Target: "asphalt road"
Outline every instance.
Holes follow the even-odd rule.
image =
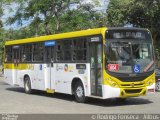
[[[23,88],[15,87],[9,85],[4,83],[4,82],[1,76],[0,81],[0,113],[4,113],[27,114],[33,113],[34,114],[65,114],[75,114],[79,113],[84,114],[82,113],[89,114],[93,114],[100,113],[104,114],[119,113],[125,113],[123,114],[130,113],[135,113],[133,114],[139,113],[137,114],[144,113],[142,114],[149,113],[149,114],[156,113],[160,113],[160,92],[147,96],[132,98],[127,99],[124,103],[120,103],[113,99],[102,100],[98,99],[92,99],[87,103],[78,103],[74,101],[74,97],[70,95],[61,94],[55,93],[57,94],[48,94],[44,92],[40,91],[36,91],[31,95],[25,94]]]

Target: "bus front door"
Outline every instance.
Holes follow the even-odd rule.
[[[91,95],[98,96],[102,96],[102,47],[101,43],[97,42],[93,42],[92,44],[92,41],[89,45],[90,62],[91,68],[90,74],[91,82]]]
[[[12,69],[13,79],[12,77],[13,81],[14,86],[15,85],[19,85],[19,84],[18,80],[19,82],[18,77],[18,70],[20,59],[20,47],[18,46],[13,46],[13,58],[14,64]]]
[[[55,80],[54,75],[55,77],[55,72],[54,67],[55,69],[54,64],[54,46],[49,46],[51,47],[46,47],[46,64],[47,62],[46,66],[47,64],[46,69],[45,75],[46,73],[45,78],[46,76],[45,80],[46,78],[46,88],[52,90],[56,89],[55,88],[55,81],[54,83]]]

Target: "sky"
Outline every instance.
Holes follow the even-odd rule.
[[[106,10],[110,0],[99,0],[100,5],[98,6],[100,7],[96,7],[96,10],[98,10],[102,12],[106,12]],[[92,0],[82,0],[84,4],[85,3],[92,3]]]
[[[15,13],[17,6],[17,5],[13,3],[13,4],[9,6],[5,6],[4,9],[4,15],[2,17],[2,21],[5,23],[8,17],[12,17]],[[8,25],[10,26],[6,25],[3,27],[6,29],[17,27],[14,25]],[[14,10],[9,9],[10,7]]]
[[[14,10],[11,11],[7,5],[4,9],[4,11],[5,9],[4,14],[2,18],[2,20],[5,24],[6,19],[9,17],[10,17],[14,16],[17,6],[18,5],[14,3],[9,6]],[[100,0],[100,2],[98,3],[100,3],[99,7],[95,7],[95,10],[102,12],[106,12],[107,7],[109,3],[109,0]],[[5,25],[4,28],[7,29],[13,28],[14,29],[20,29],[18,28],[26,26],[31,22],[29,21],[23,21],[23,26],[20,26],[16,23],[12,25]],[[92,3],[92,0],[81,0],[83,4],[84,2],[84,4],[87,3]],[[76,6],[72,5],[70,6],[73,8]]]

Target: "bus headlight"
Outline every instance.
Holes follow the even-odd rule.
[[[119,87],[117,83],[113,80],[111,78],[107,78],[106,80],[108,84],[112,87],[117,87],[115,88]]]
[[[147,81],[147,86],[151,86],[154,82],[154,79],[152,78]]]

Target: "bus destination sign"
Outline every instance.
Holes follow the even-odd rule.
[[[108,30],[106,34],[106,38],[109,39],[139,39],[143,40],[150,39],[149,36],[149,32],[148,31],[136,30]]]
[[[55,41],[45,41],[44,45],[45,43],[45,47],[48,47],[55,46]]]
[[[144,40],[144,35],[140,32],[135,32],[131,31],[133,32],[114,32],[113,35],[114,38],[143,38]]]

